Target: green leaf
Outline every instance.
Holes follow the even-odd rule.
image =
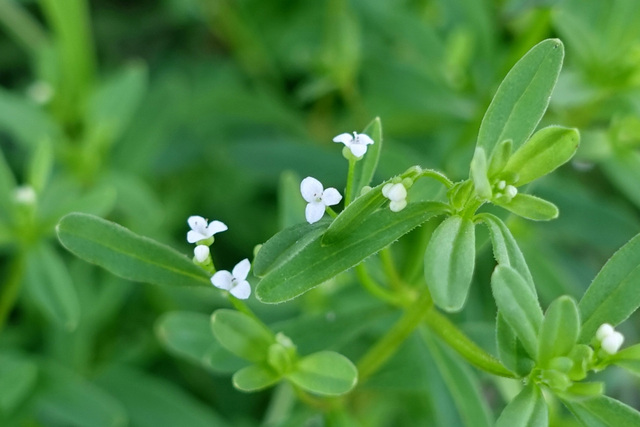
[[[267,367],[259,365],[250,365],[236,372],[232,377],[233,385],[238,389],[247,392],[257,391],[268,387],[278,382],[282,377],[276,373],[271,369]]]
[[[528,355],[521,342],[516,335],[514,331],[505,320],[503,315],[498,311],[496,322],[496,339],[498,354],[501,362],[508,368],[522,377],[526,376],[533,368],[535,364],[532,358]]]
[[[503,173],[512,174],[518,177],[516,182],[517,186],[522,186],[551,172],[571,159],[579,147],[580,135],[577,129],[557,126],[549,126],[538,131],[510,157]]]
[[[51,140],[45,139],[39,142],[32,152],[29,166],[27,182],[33,187],[35,191],[39,194],[43,191],[47,184],[50,176],[54,161],[54,155]]]
[[[512,267],[515,270],[523,277],[530,286],[534,293],[536,292],[534,282],[524,256],[510,230],[502,220],[493,214],[486,213],[476,214],[476,218],[481,220],[488,228],[492,242],[494,256],[498,264]]]
[[[515,332],[530,356],[535,359],[537,351],[538,332],[543,320],[543,314],[536,296],[524,278],[515,270],[508,266],[498,265],[493,274],[491,280],[493,293],[498,309],[508,324]]]
[[[280,177],[278,189],[278,208],[279,228],[282,229],[301,223],[305,222],[305,207],[306,203],[300,195],[300,185],[301,179],[294,171],[283,171]]]
[[[119,225],[88,214],[72,213],[62,218],[56,228],[59,240],[69,251],[85,261],[96,264],[125,279],[161,285],[186,286],[211,286],[208,274],[185,256],[167,246],[145,237],[140,236]]]
[[[594,335],[598,327],[604,323],[609,323],[615,326],[629,317],[640,305],[640,293],[637,288],[637,284],[640,280],[640,235],[637,235],[615,253],[607,262],[597,275],[578,304],[582,321],[582,328],[579,341],[587,344]]]
[[[3,154],[2,150],[0,150],[0,205],[6,207],[13,205],[13,196],[16,183],[14,176]],[[5,220],[5,221],[10,219],[9,209],[3,208],[5,209],[0,209],[0,219]]]
[[[35,363],[22,356],[11,354],[0,354],[0,421],[3,415],[11,414],[16,407],[25,399],[26,399],[36,383],[38,374],[38,368]]]
[[[76,290],[73,285],[71,277],[64,262],[55,250],[47,244],[43,243],[33,249],[28,253],[26,280],[30,295],[42,311],[51,321],[68,330],[74,330],[80,320],[80,304]]]
[[[206,314],[193,312],[170,312],[164,314],[156,321],[155,328],[156,335],[163,346],[170,352],[215,372],[226,373],[232,373],[247,364],[223,348],[214,336],[211,327],[211,316]]]
[[[363,187],[368,186],[373,178],[379,161],[383,140],[381,120],[377,116],[373,121],[369,123],[362,132],[373,139],[374,144],[369,146],[367,152],[362,160],[356,162],[354,169],[354,180],[352,188],[352,194],[347,198],[353,201],[360,193]]]
[[[610,359],[613,363],[630,371],[637,375],[640,375],[640,344],[636,344],[620,351],[614,355]]]
[[[491,185],[488,178],[488,170],[486,153],[482,147],[476,147],[475,153],[470,165],[470,177],[474,184],[476,195],[481,199],[485,200],[491,198],[492,194]]]
[[[330,351],[321,351],[302,358],[298,362],[293,372],[287,375],[287,378],[296,385],[314,394],[334,396],[341,395],[348,392],[354,388],[357,382],[358,374],[357,370],[354,364],[344,356],[338,353]]]
[[[557,218],[559,214],[558,208],[552,203],[543,199],[528,194],[518,193],[515,197],[508,202],[503,202],[498,198],[492,200],[492,203],[504,208],[521,217],[537,221],[546,221]]]
[[[573,401],[563,400],[563,402],[573,414],[583,425],[591,427],[607,426],[633,426],[640,425],[640,413],[634,409],[613,398],[602,395],[593,398]]]
[[[442,222],[435,230],[425,252],[425,278],[435,303],[438,307],[451,312],[460,310],[466,301],[473,273],[475,261],[475,225],[471,220],[457,216],[451,216]]]
[[[580,319],[577,305],[571,297],[567,296],[561,296],[551,303],[546,313],[539,332],[538,343],[538,364],[544,367],[548,367],[548,363],[554,358],[567,355],[572,349],[576,343],[580,332]]]
[[[489,160],[488,173],[488,177],[493,177],[503,170],[507,163],[512,153],[513,145],[513,141],[509,139],[499,143],[495,148]]]
[[[275,343],[275,337],[265,326],[246,314],[234,310],[224,309],[219,309],[214,312],[211,317],[211,325],[214,335],[223,347],[237,356],[253,362],[261,362],[266,360],[269,348],[271,344]]]
[[[548,408],[541,391],[535,384],[530,383],[508,404],[501,414],[496,423],[496,427],[548,427]]]
[[[256,264],[266,249],[270,248],[265,255],[270,261],[263,264],[275,264],[256,286],[256,297],[264,303],[277,303],[291,299],[328,280],[340,273],[358,264],[366,258],[392,243],[406,233],[435,215],[445,212],[448,206],[438,202],[418,202],[409,204],[402,212],[392,212],[388,209],[381,209],[373,213],[343,239],[333,245],[322,245],[319,233],[312,241],[298,244],[291,237],[293,230],[284,230],[273,237],[274,242],[285,240],[292,244],[288,245],[267,241],[256,257]],[[277,253],[276,248],[284,250],[281,254]],[[281,234],[287,234],[289,238],[283,238]]]
[[[607,159],[599,164],[604,172],[611,182],[635,204],[635,206],[640,207],[640,188],[637,183],[640,182],[640,153],[636,150],[618,150]]]
[[[546,110],[560,71],[564,55],[564,48],[562,42],[557,39],[547,39],[534,46],[528,53],[519,60],[509,72],[498,89],[482,121],[479,132],[477,145],[483,148],[486,153],[492,153],[495,146],[502,141],[511,139],[515,150],[526,141],[533,132]]]
[[[425,328],[420,328],[420,334],[429,349],[430,353],[434,359],[448,389],[453,398],[457,409],[465,425],[471,427],[492,426],[491,412],[481,390],[480,384],[477,377],[467,364],[463,363],[458,355],[454,354],[441,343],[433,337],[432,332]]]

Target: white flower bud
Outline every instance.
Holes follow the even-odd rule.
[[[598,341],[603,341],[606,337],[610,335],[614,332],[614,328],[609,324],[607,323],[603,323],[598,329],[596,333],[596,337]]]
[[[602,349],[609,354],[615,354],[620,348],[624,341],[624,336],[620,332],[614,331],[605,337],[602,341]]]
[[[208,246],[204,245],[199,245],[194,248],[194,256],[197,262],[202,263],[203,263],[208,259],[210,254],[210,250]]]

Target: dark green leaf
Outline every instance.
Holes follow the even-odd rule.
[[[374,144],[369,146],[367,152],[362,160],[356,162],[354,169],[354,180],[352,188],[352,193],[348,198],[352,201],[359,195],[363,187],[368,186],[373,178],[379,161],[383,140],[381,120],[378,116],[361,132],[373,138]]]
[[[514,331],[504,319],[499,311],[496,320],[496,339],[498,354],[501,362],[508,368],[522,377],[526,376],[533,368],[535,363],[532,358],[528,355],[521,342],[517,337]]]
[[[603,395],[594,398],[571,401],[567,400],[562,401],[567,407],[582,424],[589,427],[610,426],[635,426],[640,425],[640,413],[632,408],[615,399]]]
[[[496,427],[548,427],[548,408],[541,391],[536,385],[530,383],[511,401],[503,411],[496,423]]]
[[[36,364],[24,357],[13,354],[3,354],[0,354],[0,419],[2,419],[2,414],[9,414],[27,397],[34,386],[35,386],[38,374],[38,368]]]

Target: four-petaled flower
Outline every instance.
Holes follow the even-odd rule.
[[[406,197],[407,197],[407,193],[406,189],[403,184],[399,183],[389,183],[383,186],[382,191],[383,196],[390,200],[390,210],[394,212],[398,212],[405,208],[407,204]]]
[[[366,153],[367,149],[367,145],[373,144],[375,142],[368,135],[364,134],[358,134],[357,132],[353,132],[353,135],[348,133],[344,133],[337,136],[333,138],[333,142],[342,143],[348,148],[349,148],[353,155],[358,158],[362,157]]]
[[[342,197],[336,188],[330,188],[324,189],[322,184],[316,179],[312,177],[307,177],[301,181],[300,189],[302,196],[307,203],[305,211],[306,220],[311,224],[320,220],[324,214],[326,207],[338,204],[342,198]]]
[[[187,234],[187,241],[190,243],[194,243],[211,238],[215,234],[227,230],[228,228],[225,224],[220,221],[212,221],[207,224],[207,220],[200,216],[190,216],[188,219],[188,223],[191,229]]]
[[[212,284],[216,287],[230,292],[235,297],[239,299],[247,299],[251,293],[251,288],[249,283],[246,279],[250,270],[251,266],[248,259],[244,259],[237,264],[236,265],[231,272],[225,270],[217,271],[211,278]]]
[[[598,329],[596,333],[596,337],[601,343],[601,348],[607,353],[611,355],[615,354],[620,348],[624,341],[624,337],[621,333],[616,331],[610,324],[606,323],[601,325]]]

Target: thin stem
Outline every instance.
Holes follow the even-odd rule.
[[[355,268],[358,279],[365,289],[374,296],[393,305],[398,306],[404,305],[403,299],[398,295],[386,289],[378,284],[369,274],[364,264],[360,263]]]
[[[382,263],[383,269],[391,286],[395,289],[398,290],[402,288],[402,280],[395,266],[389,246],[379,252]]]
[[[345,192],[345,207],[349,205],[351,202],[353,187],[354,175],[355,165],[357,161],[353,156],[349,156],[349,163],[347,180]]]
[[[425,310],[425,315],[424,320],[431,330],[453,349],[461,355],[465,360],[482,370],[492,374],[508,378],[518,378],[513,373],[506,368],[495,358],[481,348],[471,340],[461,331],[446,317],[439,312],[432,306],[429,310]]]
[[[1,289],[0,300],[0,331],[2,330],[10,313],[13,308],[21,287],[25,265],[25,257],[21,254],[19,254],[10,261],[7,276]]]
[[[445,175],[438,171],[430,169],[425,169],[420,173],[419,177],[429,177],[433,178],[437,180],[446,186],[449,190],[454,184],[450,179],[445,176]]]
[[[357,364],[359,376],[359,382],[362,383],[388,361],[395,353],[399,347],[420,324],[424,319],[429,308],[432,304],[431,296],[426,287],[422,293],[412,306],[408,308],[402,316],[392,327],[360,360]]]
[[[36,56],[42,47],[49,43],[48,37],[40,24],[14,0],[0,0],[0,24],[5,27],[8,32],[13,35],[17,43],[21,45],[31,56]]]
[[[228,299],[235,309],[249,316],[263,325],[268,329],[269,329],[251,309],[241,300],[229,294]]]
[[[325,210],[332,218],[336,218],[338,214],[330,207],[326,205]]]

